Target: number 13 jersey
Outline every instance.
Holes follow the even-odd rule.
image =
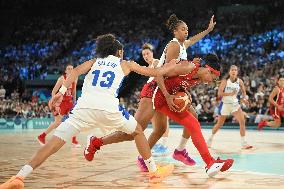
[[[117,97],[119,89],[122,83],[124,76],[125,76],[122,69],[120,64],[122,60],[119,58],[112,55],[107,56],[109,57],[103,58],[97,58],[95,62],[88,73],[85,77],[82,89],[82,93],[80,98],[78,100],[76,105],[73,109],[84,109],[82,108],[91,109],[95,109],[104,110],[110,112],[119,112],[119,100]]]

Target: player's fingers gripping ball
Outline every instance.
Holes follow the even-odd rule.
[[[187,106],[190,102],[191,104],[191,101],[188,95],[184,92],[177,92],[177,93],[173,95],[175,95],[174,102],[176,106],[177,104],[178,108],[177,107],[178,112],[182,112],[186,110],[187,108]]]

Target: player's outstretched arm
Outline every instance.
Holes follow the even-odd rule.
[[[63,83],[62,86],[65,86],[67,88],[74,82],[76,82],[78,77],[83,74],[85,74],[90,70],[92,66],[95,62],[97,60],[93,59],[88,61],[87,61],[82,64],[81,64],[72,70],[70,74],[67,78]]]
[[[211,18],[207,29],[190,38],[184,42],[186,48],[188,48],[188,47],[193,45],[209,33],[213,30],[215,25],[216,25],[216,22],[214,22],[214,14]]]
[[[162,67],[158,68],[152,68],[141,66],[135,62],[133,61],[122,61],[121,65],[125,75],[127,75],[132,71],[136,72],[137,73],[142,75],[149,76],[153,77],[162,76],[169,72],[170,69],[172,69],[171,66],[165,67],[167,68]]]
[[[61,102],[63,98],[63,96],[67,90],[70,85],[74,82],[77,81],[78,76],[79,76],[88,72],[91,68],[95,61],[95,59],[93,59],[88,61],[87,61],[73,69],[69,76],[67,78],[63,83],[57,94],[52,97],[48,104],[50,109],[52,109],[59,105]]]
[[[61,86],[63,82],[63,76],[59,77],[52,91],[52,97],[57,93]]]
[[[175,59],[173,59],[168,63],[163,66],[163,68],[168,68],[165,73],[164,76],[171,77],[182,75],[184,75],[188,74],[194,70],[195,66],[192,62],[184,61],[179,61]],[[200,59],[194,59],[195,64],[196,63],[199,63]]]

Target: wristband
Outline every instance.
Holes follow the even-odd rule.
[[[66,88],[63,84],[59,90],[59,92],[63,94],[64,95],[67,90],[67,86]]]

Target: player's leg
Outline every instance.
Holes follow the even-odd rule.
[[[267,126],[274,128],[277,128],[281,126],[281,119],[276,119],[273,121],[267,122]]]
[[[208,147],[210,148],[212,145],[213,139],[218,130],[222,127],[226,120],[226,118],[229,114],[230,116],[231,110],[231,105],[229,104],[225,104],[222,102],[221,102],[218,107],[218,113],[219,115],[217,119],[217,122],[212,129],[212,133],[207,142]]]
[[[173,154],[173,158],[179,161],[180,161],[186,165],[192,166],[196,164],[196,163],[188,154],[188,152],[186,148],[186,145],[190,137],[190,135],[189,130],[188,130],[185,128],[183,128],[183,131],[182,136],[180,140],[180,142],[176,149],[175,149]],[[197,119],[198,119],[198,116],[193,107],[194,106],[190,106],[188,110],[189,110],[192,115]]]
[[[260,121],[258,125],[258,130],[262,130],[262,129],[264,126],[268,126],[273,128],[277,128],[281,126],[281,117],[284,117],[284,112],[281,112],[277,110],[273,107],[274,108],[270,108],[270,112],[271,116],[275,119],[273,121],[269,121],[265,120]]]
[[[23,166],[16,176],[9,180],[7,182],[0,186],[1,189],[23,188],[24,186],[23,182],[24,178],[28,176],[31,172],[39,166],[49,157],[60,149],[70,137],[79,133],[79,130],[65,122],[63,122],[58,128],[55,132],[51,139],[35,153],[29,163]]]
[[[206,165],[206,172],[207,172],[209,176],[213,176],[219,172],[221,169],[221,171],[225,171],[229,169],[232,165],[233,164],[233,160],[232,159],[222,160],[219,159],[215,160],[211,155],[209,151],[206,143],[202,133],[200,125],[197,119],[188,111],[187,111],[180,113],[174,112],[169,109],[168,106],[164,106],[158,110],[170,117],[170,118],[184,126],[189,132],[191,136],[192,141],[194,145],[197,149],[202,158]]]
[[[154,110],[150,107],[152,107],[152,100],[149,98],[142,98],[139,103],[139,105],[134,117],[135,117],[135,119],[141,126],[143,130],[145,130],[154,114]],[[129,141],[134,139],[132,135],[127,134],[123,132],[117,131],[119,132],[115,132],[103,137],[102,138],[103,145],[109,145],[107,144],[117,143],[125,141]]]
[[[169,175],[173,170],[173,165],[171,165],[159,168],[156,165],[152,157],[150,148],[147,140],[144,134],[143,129],[140,124],[136,121],[134,117],[129,114],[124,108],[121,112],[111,113],[103,111],[96,111],[94,114],[95,118],[97,116],[101,118],[95,123],[98,127],[102,128],[109,127],[109,129],[115,129],[119,131],[124,132],[130,135],[134,138],[136,145],[137,149],[139,153],[143,159],[150,173],[150,182],[157,182],[161,181],[164,177]],[[92,136],[88,142],[87,146],[84,152],[85,158],[90,161],[93,160],[95,152],[97,149],[97,144],[98,139]]]
[[[240,126],[240,130],[241,142],[242,149],[249,149],[253,147],[254,146],[249,145],[246,140],[245,137],[246,128],[245,123],[245,119],[242,109],[239,107],[237,111],[233,112],[232,114],[238,122]]]
[[[186,147],[187,141],[188,141],[190,137],[190,135],[189,131],[185,128],[184,127],[182,137],[179,144],[176,149],[179,151],[183,151]],[[188,109],[191,114],[197,119],[198,119],[198,115],[195,111],[195,110],[192,105],[188,108]]]
[[[208,147],[210,148],[212,145],[213,139],[218,130],[223,126],[226,120],[226,117],[228,116],[224,115],[219,115],[217,121],[217,122],[212,129],[212,133],[207,142]]]
[[[45,131],[40,134],[37,138],[40,144],[44,145],[45,143],[45,139],[46,135],[50,133],[51,131],[59,126],[62,121],[63,115],[62,117],[59,113],[58,115],[54,116],[54,120]]]
[[[163,178],[171,174],[174,168],[174,166],[172,165],[168,165],[161,167],[158,168],[156,165],[151,153],[150,147],[148,142],[144,134],[143,129],[138,123],[134,133],[133,134],[136,145],[137,148],[139,153],[142,157],[150,173],[150,177],[149,178],[150,182],[159,182],[163,180]]]
[[[153,156],[167,156],[170,152],[167,146],[168,130],[168,120],[167,116],[159,112],[155,112],[155,113],[152,119],[153,131],[149,137],[148,140],[149,145],[152,150]],[[157,143],[159,140],[160,139],[164,142],[162,143]]]

